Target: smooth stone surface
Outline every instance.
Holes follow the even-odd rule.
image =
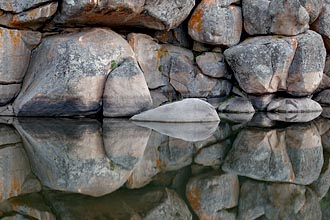
[[[204,101],[198,99],[192,98],[190,99],[186,99],[169,104],[164,105],[156,108],[139,114],[132,117],[131,120],[138,121],[142,121],[165,122],[209,122],[220,121],[219,117],[213,106]]]
[[[191,17],[189,21],[188,28],[188,32],[191,37],[195,40],[203,43],[215,45],[220,45],[231,46],[235,45],[239,43],[242,31],[242,15],[241,8],[235,5],[231,5],[239,0],[232,1],[214,0],[202,0],[196,8]]]
[[[273,36],[263,36],[257,37],[249,38],[238,45],[225,50],[224,54],[228,63],[234,72],[235,77],[243,90],[248,93],[257,94],[272,93],[281,90],[286,90],[286,82],[289,68],[296,51],[297,41],[293,39]]]
[[[190,205],[194,211],[200,219],[216,219],[217,212],[224,209],[232,208],[238,205],[239,193],[239,185],[238,176],[231,174],[227,174],[207,173],[209,174],[204,174],[191,178],[187,184],[186,191],[186,195]]]
[[[118,67],[110,73],[107,79],[104,90],[103,95],[103,115],[107,117],[115,117],[132,116],[143,111],[150,109],[152,105],[152,100],[143,74],[135,60],[132,58],[126,60]]]
[[[43,38],[42,43],[33,53],[31,62],[25,78],[21,92],[13,104],[15,114],[19,116],[62,116],[85,115],[95,114],[100,109],[102,100],[103,91],[107,76],[118,65],[122,63],[125,58],[133,56],[133,52],[126,40],[116,33],[108,29],[93,28],[89,30],[80,32],[53,36]]]
[[[239,112],[246,113],[254,113],[255,111],[255,110],[252,105],[252,104],[248,99],[241,97],[233,97],[223,103],[218,107],[218,111],[222,112],[237,113],[241,113]]]
[[[313,98],[314,100],[322,105],[330,105],[330,89],[325,89],[327,90],[324,90],[319,93],[314,97]]]
[[[300,113],[302,112],[296,113],[275,113],[267,112],[267,117],[271,120],[287,122],[301,123],[308,122],[312,121],[321,115],[322,112],[320,111],[316,112],[310,112]]]
[[[107,156],[115,166],[129,170],[132,170],[136,164],[140,161],[144,154],[145,149],[147,145],[151,131],[150,129],[142,127],[136,126],[133,122],[126,120],[107,119],[103,119],[102,127],[104,148]]]
[[[322,11],[320,15],[316,21],[311,25],[311,29],[322,35],[324,42],[328,52],[330,49],[330,23],[328,18],[330,15],[330,1],[326,0],[324,2]]]
[[[140,126],[152,129],[162,134],[172,137],[192,142],[201,141],[206,139],[210,137],[216,130],[220,122],[193,123],[171,123],[149,122],[142,122],[136,121],[134,123]]]
[[[112,192],[120,188],[126,182],[132,171],[118,165],[112,160],[108,158],[104,147],[100,124],[97,120],[89,119],[52,119],[20,118],[14,125],[22,137],[24,145],[30,160],[32,170],[40,180],[43,185],[52,189],[69,192],[73,192],[95,196],[101,196]],[[114,158],[123,156],[122,152],[112,151],[112,157]]]
[[[15,84],[1,85],[0,83],[0,106],[8,104],[11,100],[16,97],[19,92],[21,88],[21,84]]]
[[[227,65],[224,61],[224,55],[220,53],[206,52],[201,55],[196,57],[196,62],[198,66],[201,70],[204,75],[207,75],[211,77],[218,78],[226,78],[230,79],[231,78],[231,74],[229,72]]]
[[[154,0],[138,0],[134,1],[126,0],[107,0],[100,2],[82,0],[63,0],[61,6],[62,10],[55,16],[54,20],[55,26],[77,26],[98,25],[114,27],[123,26],[136,26],[150,28],[160,30],[168,30],[179,26],[187,17],[195,4],[195,0],[177,0],[179,1],[167,0],[162,1]]]
[[[322,107],[318,103],[313,100],[309,98],[277,98],[279,99],[275,99],[270,102],[267,108],[267,111],[271,112],[288,113],[294,113],[315,112],[322,112]]]

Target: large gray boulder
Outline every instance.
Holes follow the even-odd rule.
[[[195,4],[195,0],[167,0],[163,1],[153,0],[139,0],[135,1],[125,0],[109,0],[98,2],[100,1],[78,0],[63,0],[61,4],[61,9],[54,19],[55,25],[66,26],[103,25],[112,27],[125,26],[139,26],[161,30],[168,30],[179,26],[187,17]]]
[[[128,58],[130,59],[124,60],[122,64],[110,73],[107,79],[104,90],[103,95],[103,115],[107,117],[116,117],[131,116],[146,110],[150,109],[152,106],[152,100],[143,74],[135,60],[132,58]]]
[[[322,112],[322,108],[320,104],[309,98],[277,98],[270,102],[267,108],[267,111],[272,112],[288,113],[303,112]]]
[[[211,122],[220,120],[218,115],[216,111],[213,106],[206,102],[199,99],[193,98],[189,98],[191,99],[186,99],[169,104],[164,105],[156,108],[139,114],[132,117],[131,120],[140,121],[168,122]]]
[[[279,34],[282,35],[297,35],[309,29],[309,23],[313,23],[321,12],[323,0],[254,0],[243,0],[242,5],[243,9],[244,25],[245,30],[251,35]]]
[[[312,98],[316,101],[322,105],[328,106],[329,104],[330,106],[330,89],[326,89],[324,90],[319,93],[314,97]]]
[[[321,36],[313,31],[308,31],[305,33],[294,37],[298,44],[295,55],[293,59],[290,67],[288,76],[287,81],[287,92],[295,96],[304,96],[312,94],[318,87],[321,82],[325,65],[326,55],[326,50]]]
[[[240,7],[232,4],[240,1],[238,0],[229,0],[231,1],[215,0],[211,1],[207,0],[203,0],[197,7],[193,13],[190,19],[188,27],[188,31],[190,36],[195,40],[204,43],[216,45],[222,45],[231,46],[235,45],[239,43],[242,30],[242,15]]]
[[[255,110],[252,105],[252,104],[248,99],[241,97],[234,97],[227,100],[218,107],[218,110],[221,112],[227,112],[240,113],[238,112],[247,113],[254,113],[255,111]]]
[[[15,97],[18,93],[20,89],[22,81],[28,67],[30,61],[31,51],[33,49],[40,43],[41,38],[41,34],[38,32],[27,31],[23,31],[8,29],[0,27],[0,45],[2,45],[0,48],[0,105],[5,105]]]
[[[108,74],[127,58],[133,56],[133,52],[127,42],[119,35],[108,29],[95,28],[85,31],[47,37],[43,39],[41,44],[33,53],[30,65],[25,78],[21,92],[14,102],[13,107],[16,115],[23,116],[59,116],[88,115],[93,114],[99,111],[101,107],[102,98],[104,87]]]
[[[227,49],[224,53],[226,59],[230,66],[233,70],[236,78],[241,88],[246,92],[255,94],[272,93],[277,91],[286,89],[286,80],[289,68],[295,53],[297,45],[296,41],[292,39],[279,37],[255,37],[246,40],[236,46]]]
[[[330,50],[330,23],[328,17],[329,19],[330,13],[330,2],[329,0],[325,0],[324,2],[323,9],[320,15],[316,21],[312,24],[311,29],[317,32],[322,35],[325,45],[328,51]]]
[[[233,174],[227,174],[207,173],[209,174],[204,174],[191,178],[187,184],[186,189],[186,195],[189,202],[192,208],[197,215],[201,219],[208,219],[213,220],[217,219],[218,212],[222,210],[232,208],[238,205],[239,193],[239,184],[238,177]]]

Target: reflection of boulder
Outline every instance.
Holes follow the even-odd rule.
[[[27,153],[31,162],[32,169],[39,178],[43,185],[58,190],[83,193],[95,196],[100,196],[115,191],[124,184],[132,171],[121,167],[107,157],[104,149],[100,123],[96,120],[88,119],[37,119],[19,119],[16,127],[23,139]],[[112,157],[116,158],[113,151]],[[119,156],[122,156],[120,151]]]
[[[300,220],[303,219],[311,219],[320,220],[322,215],[319,203],[317,197],[313,191],[306,187],[293,184],[265,183],[249,180],[242,184],[240,192],[240,199],[238,209],[238,219],[246,220],[261,219],[271,220],[284,219]]]
[[[285,129],[271,129],[265,130],[253,128],[246,128],[239,133],[234,142],[233,146],[225,160],[223,168],[226,171],[253,178],[268,181],[290,182],[307,185],[316,180],[320,174],[323,163],[323,152],[321,142],[321,138],[316,127],[311,124],[304,124],[302,125],[293,125]]]
[[[135,122],[136,124],[140,126],[149,128],[168,136],[180,139],[187,141],[201,141],[206,139],[210,137],[216,130],[218,126],[219,122],[215,122],[195,123],[171,123],[151,122]]]
[[[319,199],[321,199],[326,195],[329,190],[330,186],[330,154],[327,152],[325,152],[324,161],[324,163],[321,174],[320,175],[317,180],[313,182],[310,186],[317,195]]]
[[[41,194],[37,193],[30,193],[32,194],[23,195],[16,197],[10,199],[0,204],[0,212],[8,213],[8,215],[11,213],[17,213],[19,214],[12,217],[11,215],[9,219],[13,219],[22,220],[28,219],[49,220],[56,220],[56,218],[49,207],[47,206],[42,197]],[[20,217],[23,216],[25,217]]]
[[[47,201],[55,211],[56,216],[63,220],[88,219],[137,219],[152,220],[159,219],[188,220],[192,219],[191,213],[182,199],[178,195],[176,192],[165,188],[143,188],[145,189],[133,190],[127,190],[123,189],[103,197],[97,198],[76,194],[68,194],[51,191],[44,193]]]
[[[188,183],[186,189],[186,195],[191,207],[201,220],[214,220],[219,219],[219,211],[225,209],[232,208],[238,205],[239,191],[239,187],[238,176],[231,174],[227,174],[207,173],[209,174],[204,174],[191,178]]]
[[[111,161],[116,165],[122,168],[129,170],[133,169],[135,165],[143,155],[151,132],[151,130],[146,128],[140,127],[127,120],[103,119],[103,138],[104,146],[106,154]]]
[[[21,143],[20,144],[21,140],[15,129],[8,125],[0,124],[0,190],[0,202],[13,197],[26,193],[36,192],[41,190],[40,184],[35,178],[31,172],[31,170],[28,158]]]

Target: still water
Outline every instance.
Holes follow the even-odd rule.
[[[53,220],[115,219],[132,220],[144,219],[151,220],[165,219],[244,220],[309,219],[313,220],[330,219],[330,196],[328,192],[330,184],[330,120],[327,115],[319,116],[314,114],[284,115],[259,113],[254,115],[221,115],[221,123],[178,124],[144,123],[136,123],[123,119],[81,119],[17,118],[0,118],[0,218],[8,220],[38,219]]]

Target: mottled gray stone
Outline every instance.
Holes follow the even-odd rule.
[[[316,111],[318,112],[304,112],[288,113],[284,113],[274,112],[276,113],[271,112],[267,112],[267,116],[270,120],[288,122],[295,123],[299,123],[308,122],[312,121],[321,115],[322,112],[320,111]]]
[[[228,113],[223,112],[219,114],[219,115],[221,119],[225,119],[234,123],[245,123],[251,121],[255,113],[232,113],[228,112]]]
[[[55,16],[54,21],[55,25],[68,26],[72,26],[99,25],[115,27],[122,26],[140,26],[160,30],[168,30],[179,26],[187,17],[195,4],[195,0],[180,0],[176,1],[172,0],[161,1],[155,0],[139,0],[135,1],[125,0],[109,0],[98,2],[100,1],[78,0],[63,0],[61,6],[61,11]]]
[[[249,38],[238,45],[227,49],[224,53],[226,59],[230,66],[233,70],[236,78],[240,86],[245,92],[255,94],[260,94],[277,92],[279,90],[286,90],[286,80],[288,75],[288,71],[296,49],[297,45],[296,41],[293,39],[278,37],[262,37]]]
[[[217,212],[224,209],[232,208],[238,205],[239,193],[239,187],[238,176],[231,174],[227,174],[207,173],[191,178],[187,184],[186,191],[186,195],[191,207],[200,219],[205,219],[216,220]]]
[[[15,114],[21,116],[58,116],[89,115],[97,112],[101,106],[103,91],[108,74],[127,57],[133,56],[133,52],[127,42],[119,35],[108,29],[93,28],[85,31],[61,35],[57,35],[44,38],[38,48],[34,50],[31,62],[25,78],[21,92],[13,104]]]
[[[26,10],[37,6],[43,3],[51,1],[49,0],[23,0],[25,1],[19,0],[4,0],[0,2],[0,9],[6,11],[17,13],[21,12]]]
[[[104,90],[103,95],[103,115],[107,117],[116,117],[131,116],[146,110],[150,109],[152,106],[152,100],[143,74],[135,60],[132,58],[126,60],[118,67],[110,73],[107,79]]]
[[[238,113],[242,112],[243,113],[254,113],[255,111],[251,103],[248,99],[241,97],[233,97],[223,103],[218,107],[218,111],[223,112],[227,112]]]
[[[195,40],[204,43],[216,45],[222,45],[231,46],[235,45],[239,43],[242,30],[242,15],[241,8],[237,6],[230,4],[239,1],[229,1],[215,0],[211,1],[207,0],[203,0],[196,8],[191,17],[189,21],[188,28],[188,32],[191,37]]]
[[[15,84],[2,85],[0,84],[0,106],[8,104],[11,100],[16,97],[21,88],[21,84]]]
[[[136,121],[134,123],[140,126],[152,129],[162,134],[172,137],[192,142],[201,141],[206,139],[210,137],[216,130],[218,126],[219,122],[194,123],[171,123],[149,122],[142,122]]]
[[[313,98],[314,100],[323,105],[330,105],[330,89],[325,89],[327,90],[324,90],[319,93],[314,97]]]
[[[330,13],[330,2],[327,0],[324,1],[323,9],[320,15],[316,21],[311,25],[311,29],[317,32],[322,35],[325,45],[328,51],[330,50],[330,23],[328,17],[329,19]]]
[[[131,119],[137,121],[142,121],[165,122],[211,122],[220,120],[218,114],[212,106],[206,102],[199,99],[191,98],[189,99],[184,99],[184,100],[161,106],[156,108],[139,114],[132,117]]]
[[[279,98],[272,100],[269,104],[266,110],[272,112],[287,113],[293,113],[300,112],[298,113],[309,112],[322,112],[322,107],[318,103],[313,100],[309,98]]]
[[[150,129],[138,126],[131,122],[127,120],[103,119],[102,127],[104,148],[107,156],[115,165],[128,170],[132,170],[142,157],[148,141],[151,131]]]
[[[230,139],[225,140],[203,148],[199,150],[197,154],[195,155],[194,160],[195,163],[200,164],[204,166],[213,166],[222,164],[228,151],[231,147],[232,143]]]
[[[107,157],[103,143],[100,123],[96,120],[90,119],[52,119],[20,118],[15,126],[22,137],[25,148],[29,157],[32,169],[43,185],[56,190],[79,193],[94,196],[101,196],[112,192],[118,189],[126,182],[132,171],[127,168],[123,168]],[[124,156],[121,152],[112,151],[111,157],[114,158]]]
[[[21,29],[26,28],[36,30],[44,25],[47,20],[48,20],[56,13],[58,5],[58,2],[51,2],[49,3],[36,8],[31,9],[27,11],[24,11],[18,14],[6,13],[2,15],[0,15],[0,24],[8,27]]]
[[[323,71],[325,65],[326,53],[323,41],[321,36],[315,32],[310,30],[305,33],[294,37],[298,44],[292,63],[289,70],[289,74],[287,80],[287,92],[295,96],[304,96],[312,94],[316,90],[320,84],[322,79]]]
[[[231,74],[229,72],[227,65],[224,61],[224,56],[220,53],[206,52],[196,58],[196,62],[198,66],[201,70],[203,74],[211,77],[218,78],[226,78],[230,79],[231,78]]]
[[[298,220],[303,219],[321,219],[322,215],[319,202],[314,192],[307,187],[293,184],[266,183],[249,180],[242,184],[240,192],[240,199],[238,209],[238,219],[246,220],[255,219],[273,220],[288,219]]]
[[[250,100],[253,106],[256,110],[263,111],[267,108],[268,104],[274,99],[275,95],[273,94],[266,94],[258,96],[252,95],[248,95],[248,99]]]
[[[313,182],[310,186],[310,187],[317,195],[320,201],[323,197],[325,197],[329,190],[330,186],[330,169],[329,156],[328,152],[323,156],[325,156],[324,158],[325,162],[323,166],[322,171],[320,175],[317,180]]]
[[[321,9],[319,4],[310,5],[311,1],[306,2],[307,1],[291,0],[243,0],[242,5],[243,9],[244,25],[245,30],[251,35],[271,34],[292,35],[296,35],[308,30],[309,26],[309,22],[316,18]],[[310,19],[309,12],[313,15],[313,19]],[[301,2],[305,2],[305,3],[301,4]],[[302,7],[306,5],[306,8]]]

